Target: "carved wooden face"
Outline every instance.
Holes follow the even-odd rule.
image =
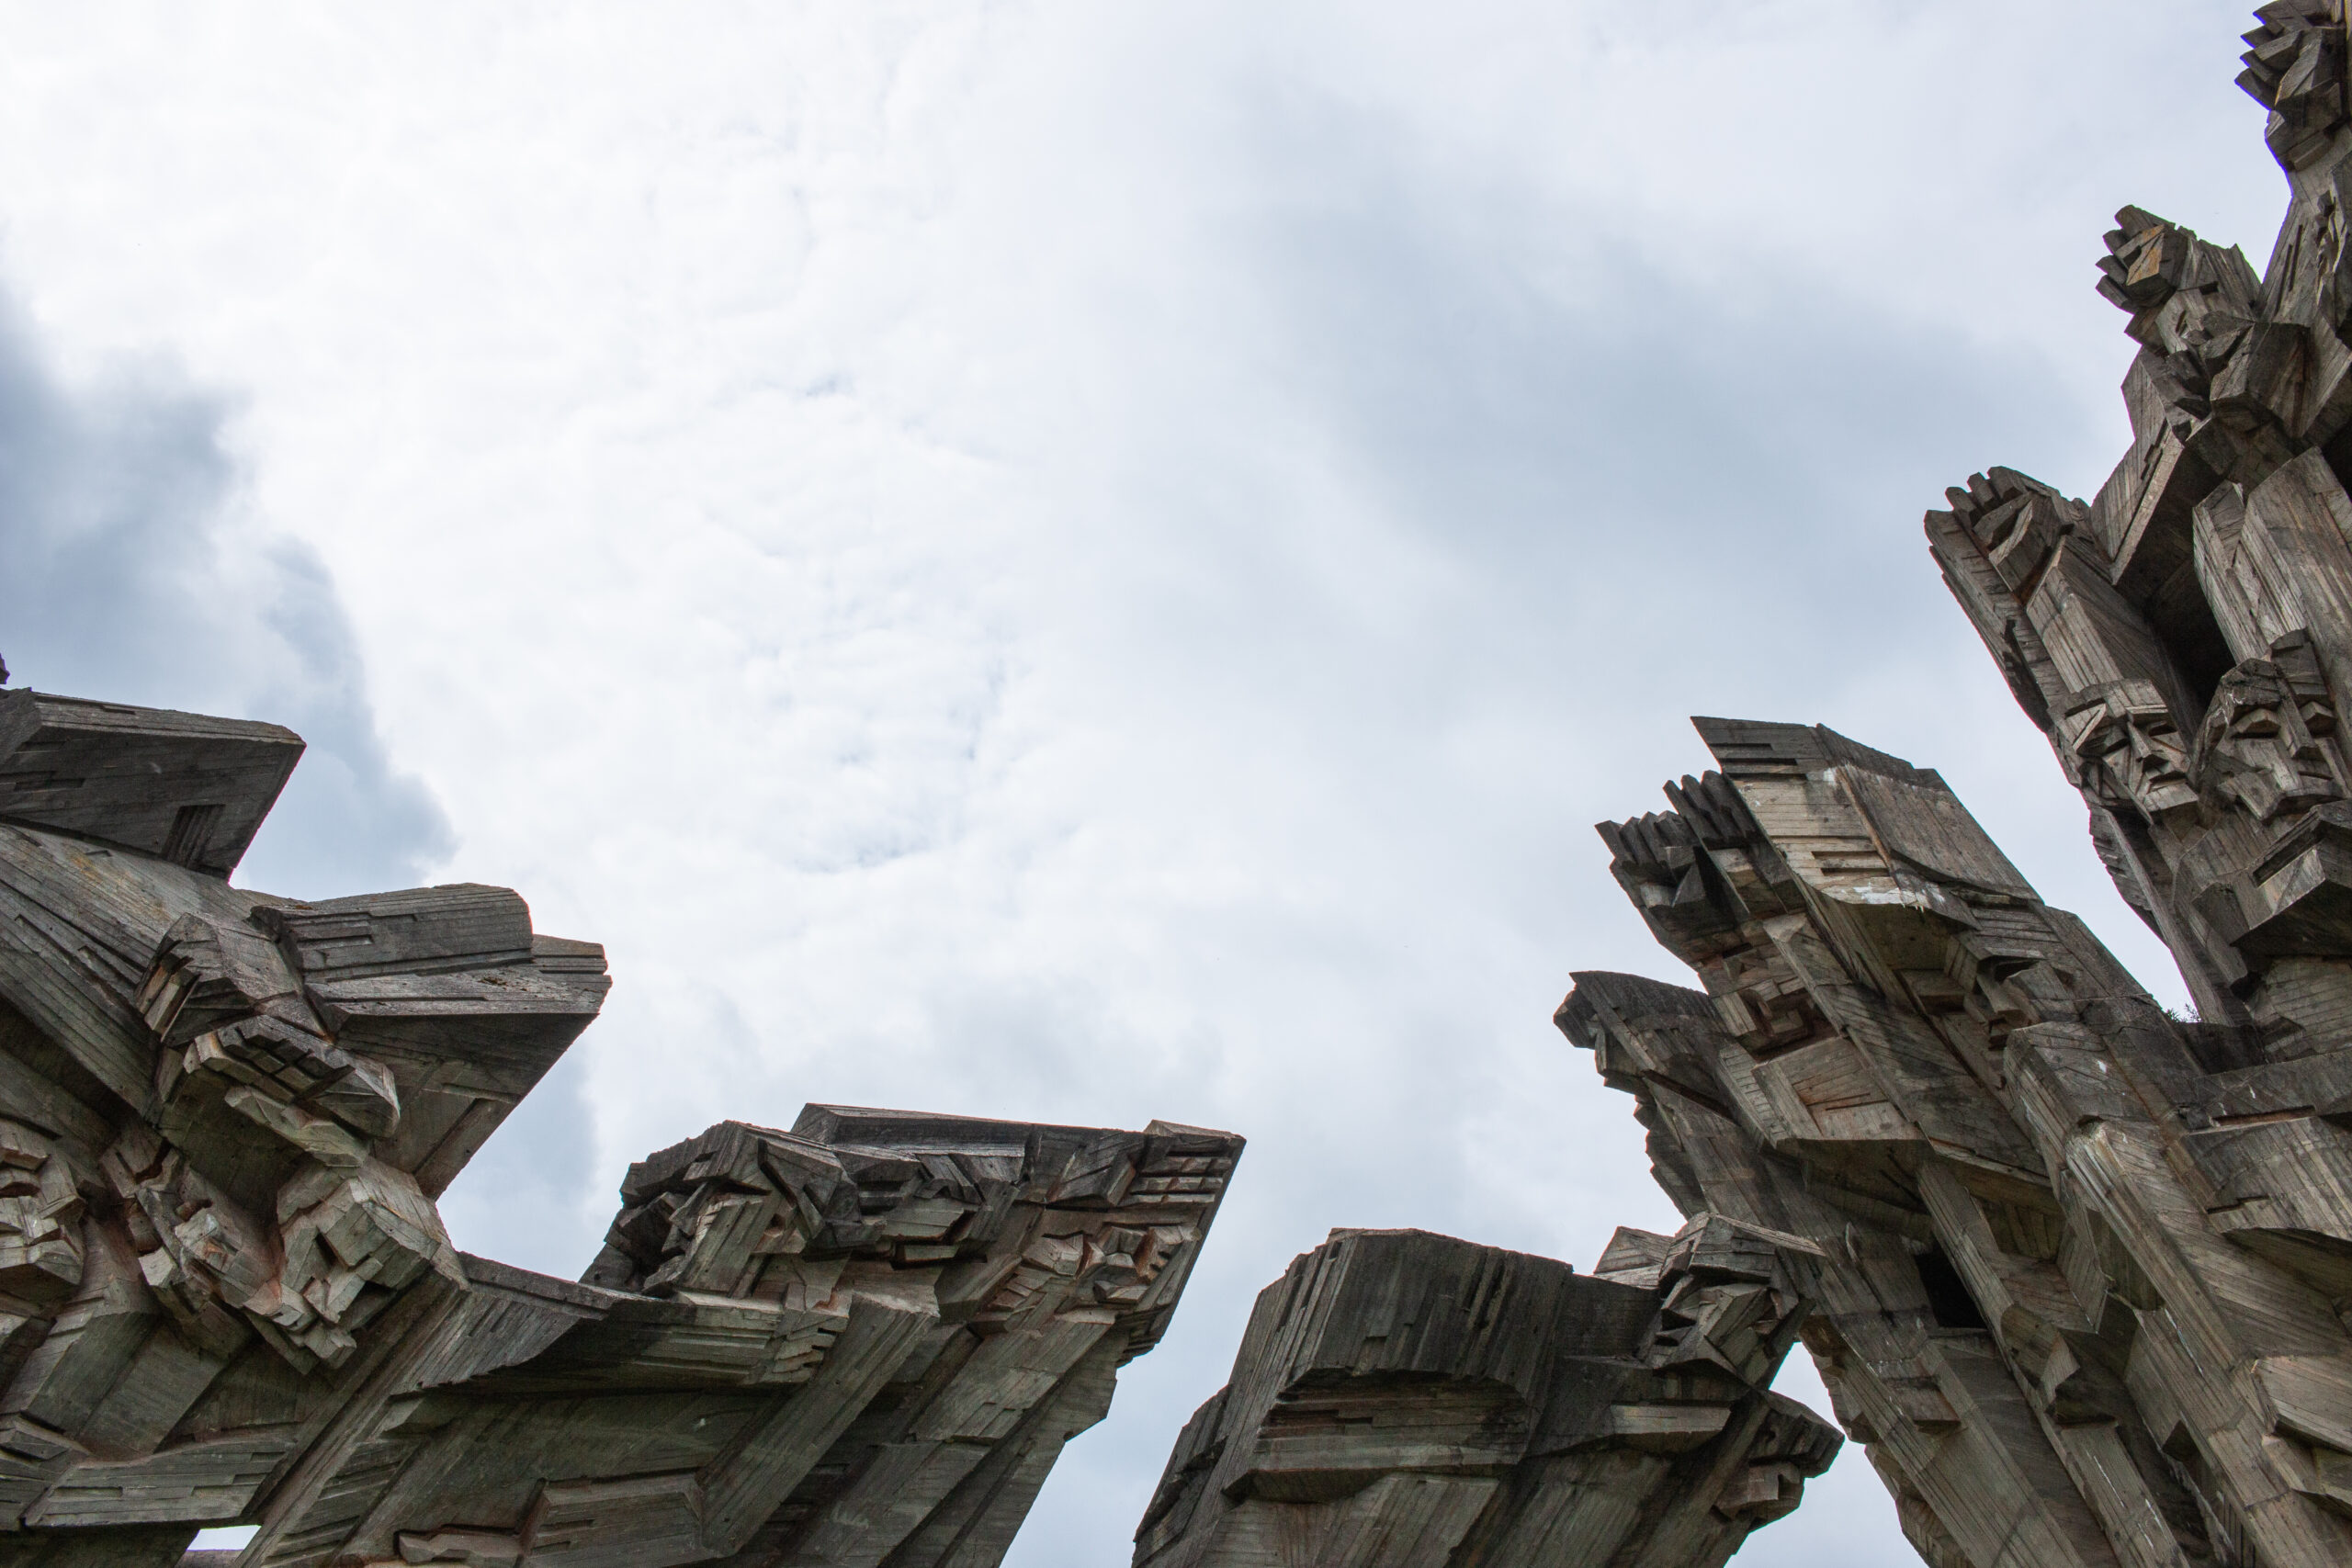
[[[2092,690],[2066,716],[2064,722],[2073,753],[2105,779],[2114,805],[2131,804],[2153,822],[2166,814],[2197,805],[2199,798],[2188,779],[2187,748],[2173,716],[2151,682],[2124,680]]]
[[[2224,676],[2198,737],[2193,756],[2195,780],[2215,804],[2244,810],[2266,823],[2282,815],[2295,815],[2342,793],[2295,692],[2278,666],[2267,660],[2247,660]]]

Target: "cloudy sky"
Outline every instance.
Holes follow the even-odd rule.
[[[2077,908],[2164,995],[2178,979],[2098,872],[2076,803],[1937,580],[1917,522],[1946,484],[2000,461],[2087,495],[2122,448],[2122,320],[2090,290],[2100,231],[2131,200],[2266,258],[2284,193],[2233,74],[2242,6],[2211,0],[1695,0],[1672,7],[1544,3],[571,4],[367,7],[0,5],[0,654],[40,688],[283,720],[313,748],[239,880],[298,895],[464,879],[518,886],[546,930],[605,941],[618,981],[606,1014],[444,1203],[460,1245],[568,1275],[591,1256],[625,1162],[725,1116],[781,1123],[820,1100],[1136,1126],[1155,1116],[1242,1131],[1252,1145],[1173,1335],[1126,1373],[1114,1416],[1068,1454],[1012,1554],[1017,1568],[1117,1562],[1178,1425],[1223,1379],[1251,1294],[1332,1225],[1418,1225],[1589,1263],[1618,1223],[1672,1228],[1629,1111],[1548,1024],[1574,968],[1678,975],[1610,882],[1592,821],[1655,807],[1658,780],[1704,765],[1688,713],[1822,721],[1944,773],[2051,899]],[[1858,1450],[1740,1561],[1844,1568],[1908,1557]]]

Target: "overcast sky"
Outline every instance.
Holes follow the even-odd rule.
[[[2097,869],[2076,801],[1936,577],[1917,519],[1971,469],[2003,461],[2087,496],[2122,450],[2123,319],[2091,291],[2100,232],[2130,200],[2266,260],[2284,190],[2233,76],[2242,6],[2203,0],[1341,4],[565,4],[357,7],[0,6],[0,643],[20,683],[288,722],[313,748],[238,880],[306,896],[461,878],[517,886],[543,930],[606,942],[617,982],[605,1015],[443,1204],[461,1246],[570,1276],[592,1256],[627,1160],[727,1116],[782,1124],[819,1100],[1134,1126],[1155,1116],[1238,1130],[1251,1147],[1172,1335],[1125,1374],[1113,1417],[1067,1455],[1012,1555],[1015,1568],[1118,1562],[1179,1424],[1224,1379],[1251,1295],[1332,1225],[1417,1225],[1589,1264],[1618,1223],[1672,1229],[1630,1111],[1548,1023],[1575,968],[1625,968],[1684,981],[1611,882],[1592,821],[1658,807],[1657,781],[1705,765],[1689,713],[1820,721],[1943,773],[2050,899],[2077,909],[2164,996],[2179,982]],[[1859,1568],[1908,1558],[1859,1449],[1740,1562]]]

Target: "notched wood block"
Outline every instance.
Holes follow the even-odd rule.
[[[279,726],[82,700],[17,689],[0,691],[0,818],[140,852],[214,876],[225,877],[236,866],[304,750],[300,738]]]

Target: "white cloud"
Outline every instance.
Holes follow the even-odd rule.
[[[440,873],[517,885],[548,928],[607,941],[619,981],[606,1017],[451,1200],[469,1244],[560,1271],[583,1262],[622,1161],[727,1114],[778,1122],[817,1098],[1136,1124],[1154,1115],[1235,1127],[1254,1143],[1174,1336],[1129,1372],[1112,1421],[1069,1455],[1014,1555],[1029,1568],[1119,1553],[1180,1420],[1221,1380],[1251,1293],[1332,1224],[1416,1224],[1589,1262],[1616,1223],[1669,1224],[1629,1112],[1547,1025],[1571,968],[1671,970],[1611,884],[1589,822],[1655,807],[1657,780],[1703,765],[1688,712],[1817,719],[1945,772],[2052,899],[2080,908],[2153,980],[2160,953],[2107,890],[2056,772],[1934,577],[1916,518],[1970,468],[2006,460],[2086,493],[2120,444],[2121,322],[2088,289],[2098,230],[2127,198],[2261,253],[2279,188],[2231,63],[2234,6],[1823,3],[1638,10],[1573,6],[456,6],[356,12],[17,9],[0,76],[0,203],[9,269],[42,329],[77,367],[156,344],[240,399],[227,432],[257,527],[292,532],[333,570],[393,757],[430,784],[458,837]],[[1901,1555],[1883,1495],[1847,1472],[1757,1541],[1742,1561],[1835,1566]]]
[[[80,384],[62,378],[9,299],[0,296],[0,653],[14,651],[17,684],[298,725],[310,744],[303,762],[240,871],[247,880],[299,895],[321,896],[352,881],[406,882],[450,850],[449,828],[424,789],[388,763],[368,700],[361,660],[334,587],[314,549],[263,524],[244,504],[220,441],[228,406],[190,386],[168,363],[125,361]]]

